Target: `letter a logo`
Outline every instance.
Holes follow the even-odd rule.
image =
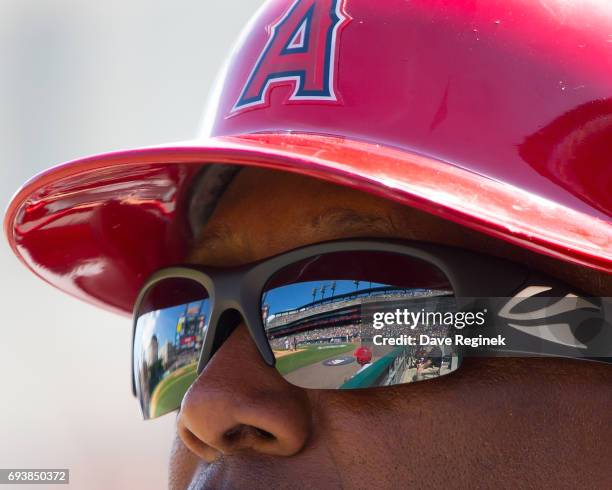
[[[296,0],[287,12],[270,27],[270,36],[251,72],[233,109],[232,114],[245,109],[269,104],[269,94],[272,88],[279,85],[290,85],[294,87],[288,101],[337,101],[335,66],[339,31],[351,19],[344,11],[344,0]]]

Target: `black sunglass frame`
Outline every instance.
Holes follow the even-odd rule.
[[[265,363],[271,367],[275,366],[275,358],[266,335],[262,319],[260,302],[264,287],[273,275],[291,264],[320,255],[338,252],[388,252],[422,260],[437,268],[445,275],[452,287],[454,296],[459,297],[497,296],[502,297],[511,296],[527,283],[534,275],[541,279],[541,274],[535,274],[527,267],[513,262],[453,247],[415,241],[411,242],[396,240],[362,239],[330,241],[298,248],[251,264],[229,268],[221,268],[192,265],[168,267],[155,272],[144,284],[136,300],[133,312],[132,339],[132,390],[136,397],[133,352],[138,314],[143,300],[151,288],[160,282],[169,279],[188,279],[200,284],[209,293],[210,315],[198,363],[197,374],[200,374],[210,359],[235,328],[240,320],[244,322]],[[552,285],[559,282],[551,279]]]

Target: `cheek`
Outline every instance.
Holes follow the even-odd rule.
[[[536,484],[570,477],[578,467],[603,469],[593,463],[593,457],[605,452],[604,437],[592,438],[593,429],[606,427],[607,405],[612,389],[609,383],[605,384],[588,363],[567,363],[543,359],[468,359],[457,372],[444,377],[395,387],[351,392],[319,391],[316,402],[317,437],[324,439],[337,464],[343,468],[357,468],[362,478],[371,478],[372,473],[383,479],[392,476],[394,480],[416,485],[424,481],[443,487],[450,474],[459,486],[468,486],[475,481],[491,481],[498,478],[518,479]],[[557,469],[558,461],[565,461],[566,474]]]
[[[317,435],[325,439],[336,463],[345,470],[352,468],[354,478],[370,481],[375,477],[378,487],[393,487],[399,480],[408,487],[422,485],[423,481],[431,481],[431,475],[439,474],[442,461],[446,469],[458,470],[459,466],[454,464],[455,456],[467,441],[465,435],[459,433],[456,426],[461,421],[469,425],[472,418],[456,384],[451,382],[449,374],[444,383],[429,381],[389,388],[362,390],[354,392],[321,392],[319,406],[324,407],[318,415]],[[471,444],[480,437],[475,430],[470,436]]]
[[[438,379],[388,388],[355,391],[307,390],[311,408],[314,431],[305,449],[293,457],[264,459],[259,455],[226,461],[231,471],[246,479],[267,470],[270,483],[309,476],[310,481],[339,481],[347,488],[379,488],[416,487],[428,482],[430,487],[447,486],[450,480],[457,487],[471,487],[476,480],[484,486],[494,486],[495,482],[517,480],[534,487],[563,486],[580,475],[583,483],[596,487],[605,481],[612,427],[609,423],[609,405],[612,395],[608,367],[582,362],[557,361],[548,359],[467,359],[457,372]],[[187,488],[192,479],[203,482],[205,466],[177,440],[174,445],[170,467],[170,489]]]
[[[177,434],[175,434],[169,462],[169,480],[168,485],[170,490],[182,490],[188,487],[202,462],[192,453],[186,448],[180,439]]]

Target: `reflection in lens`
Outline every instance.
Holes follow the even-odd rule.
[[[144,418],[154,418],[179,408],[184,395],[196,377],[198,360],[209,316],[209,303],[207,291],[196,282],[183,279],[173,279],[160,282],[149,291],[143,301],[137,317],[134,341],[134,375],[137,393]]]
[[[393,385],[434,378],[451,372],[458,368],[459,354],[450,348],[437,346],[377,345],[374,341],[374,336],[383,332],[373,326],[373,313],[392,313],[398,309],[409,307],[411,311],[438,311],[440,299],[452,300],[453,292],[449,281],[439,269],[423,261],[393,253],[367,251],[330,253],[307,259],[281,270],[268,281],[261,302],[263,321],[267,336],[276,358],[276,369],[292,384],[305,388],[328,389],[343,389]],[[403,325],[388,326],[384,332],[386,337],[395,337],[405,333],[418,334],[422,333],[437,338],[445,337],[450,327],[446,325],[417,322],[413,328]]]

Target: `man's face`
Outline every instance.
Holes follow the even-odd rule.
[[[607,367],[586,362],[545,359],[466,359],[457,373],[428,381],[391,387],[351,391],[302,389],[287,383],[277,371],[264,363],[245,327],[241,324],[219,349],[186,394],[177,421],[177,434],[170,464],[171,488],[333,488],[409,488],[413,486],[490,486],[495,482],[504,486],[524,485],[553,487],[577,484],[604,488],[610,481],[608,446],[612,433],[609,411],[612,393]],[[191,259],[201,265],[225,267],[248,263],[306,245],[334,239],[365,237],[384,237],[445,243],[506,256],[516,255],[509,247],[413,209],[346,188],[289,174],[246,168],[234,179],[202,233],[202,238]]]

